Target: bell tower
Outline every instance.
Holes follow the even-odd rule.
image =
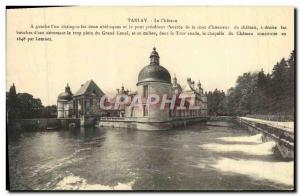
[[[66,87],[65,88],[65,92],[72,94],[69,84],[67,83]]]
[[[156,52],[156,48],[154,47],[152,52],[150,56],[150,64],[153,65],[159,65],[159,58],[160,58],[157,51]]]

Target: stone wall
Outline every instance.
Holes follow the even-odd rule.
[[[143,96],[143,87],[144,85],[148,85],[148,95],[152,95],[151,94],[162,96],[166,94],[166,95],[170,96],[172,95],[172,91],[171,84],[162,83],[158,82],[150,82],[148,83],[144,83],[143,85],[139,85],[137,88],[137,93],[142,96]],[[160,103],[156,105],[149,105],[148,108],[148,115],[149,116],[145,117],[149,119],[149,121],[163,120],[167,120],[169,117],[169,110],[167,109],[161,110],[160,107]],[[135,108],[133,117],[143,117],[143,112],[142,108]]]
[[[42,118],[38,119],[22,119],[17,122],[20,124],[20,129],[27,131],[35,131],[44,130],[48,127],[55,128],[55,127],[59,128],[60,126],[60,122],[58,119],[54,118]]]
[[[81,116],[80,119],[80,126],[85,127],[95,126],[96,122],[96,117],[94,116]]]
[[[100,120],[97,126],[104,127],[126,128],[131,128],[141,130],[170,130],[178,127],[182,127],[197,123],[204,122],[208,121],[206,117],[196,117],[198,118],[179,119],[175,119],[167,121],[161,122],[160,122],[138,121],[127,120],[123,118],[116,119],[118,118],[112,119],[100,119]]]
[[[253,134],[261,133],[263,136],[263,141],[274,141],[276,144],[275,148],[283,159],[287,159],[290,160],[294,159],[294,134],[286,131],[277,127],[273,127],[268,125],[256,122],[255,122],[238,117],[237,116],[236,120],[240,125],[246,128]]]

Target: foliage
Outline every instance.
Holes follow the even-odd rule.
[[[16,88],[14,84],[10,87],[10,89],[8,93],[7,91],[6,102],[7,120],[9,123],[14,121],[15,120],[20,119],[37,118],[46,117],[46,118],[55,116],[56,111],[56,107],[55,105],[43,107],[41,100],[37,98],[34,98],[31,94],[25,93],[16,93]]]
[[[226,97],[224,92],[217,89],[216,89],[212,92],[208,92],[206,96],[207,96],[208,102],[208,111],[210,115],[222,115],[227,112],[225,112],[225,97]]]
[[[208,110],[210,115],[238,115],[261,114],[294,115],[294,70],[295,66],[294,55],[294,50],[288,60],[283,59],[275,64],[271,74],[265,74],[263,70],[253,73],[248,72],[238,77],[235,87],[230,88],[225,96],[217,89],[213,92],[207,92],[208,102]]]
[[[16,90],[14,83],[10,88],[9,92],[6,93],[6,103],[7,119],[9,119],[13,120],[19,118],[20,115],[18,109],[18,104]]]

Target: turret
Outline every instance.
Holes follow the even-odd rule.
[[[69,84],[67,83],[66,87],[65,88],[65,92],[72,94]]]
[[[176,85],[177,83],[177,79],[175,74],[173,80],[173,85]]]
[[[177,82],[177,79],[175,74],[174,76],[172,86],[173,92],[176,94],[180,94],[182,91],[181,85]]]
[[[203,94],[203,90],[201,86],[200,79],[197,84],[197,91],[201,94]]]
[[[156,48],[154,47],[152,52],[150,56],[150,64],[153,65],[159,65],[159,58],[160,58],[157,51],[156,52]]]

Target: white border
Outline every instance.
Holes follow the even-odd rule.
[[[195,0],[145,0],[141,1],[133,0],[71,0],[60,1],[58,0],[43,0],[39,1],[31,0],[12,0],[3,2],[7,5],[135,5],[139,6],[144,5],[200,5],[205,6],[220,5],[218,6],[224,5],[233,6],[231,5],[257,6],[261,6],[266,5],[271,6],[275,6],[290,5],[288,6],[299,5],[298,0],[254,0],[250,1],[244,0],[243,1],[239,0],[203,0],[199,1]]]
[[[0,109],[1,113],[0,130],[1,139],[2,139],[0,150],[0,156],[2,161],[0,161],[1,176],[0,179],[0,193],[4,195],[8,195],[9,193],[6,189],[6,153],[5,151],[6,147],[5,136],[6,138],[5,129],[5,113],[6,87],[5,83],[6,73],[5,68],[6,64],[5,57],[5,24],[6,20],[5,15],[5,6],[8,5],[14,6],[21,5],[68,5],[102,5],[106,6],[111,5],[142,6],[148,6],[152,5],[165,6],[170,5],[174,6],[179,5],[218,6],[293,6],[299,8],[300,0],[251,0],[204,0],[200,1],[194,0],[144,0],[142,1],[132,0],[71,0],[60,1],[58,0],[42,0],[38,1],[32,0],[2,0],[0,3],[1,7],[0,16],[1,17],[0,24],[1,33],[0,34],[0,41],[1,45],[0,50],[1,50],[0,55],[1,62],[0,71],[0,84],[1,100]],[[298,11],[297,27],[299,27],[299,10]],[[299,180],[298,178],[296,187],[299,189]],[[300,88],[297,82],[297,91],[299,92]],[[29,193],[18,193],[18,195],[24,195]],[[208,193],[211,195],[216,195],[220,193]],[[283,195],[290,195],[290,193],[280,193]],[[297,159],[299,156],[299,151],[297,148]],[[138,193],[142,195],[149,194],[150,193]],[[41,195],[45,193],[38,193],[34,195]],[[63,195],[65,193],[56,193],[59,195]],[[255,195],[258,193],[250,193],[250,195]],[[190,193],[182,193],[183,196]],[[299,117],[298,106],[297,108],[297,113]],[[299,75],[299,69],[298,67],[297,75]],[[131,193],[121,193],[127,195]],[[112,194],[110,193],[100,193],[103,194]],[[299,144],[299,135],[297,138]],[[81,194],[89,194],[87,193],[78,193]],[[244,193],[237,193],[240,195]],[[300,37],[297,35],[297,39]],[[157,192],[152,194],[158,194]],[[299,169],[297,167],[297,172]],[[298,58],[298,51],[297,56]],[[298,99],[299,102],[299,96]],[[298,177],[298,171],[297,174]]]

